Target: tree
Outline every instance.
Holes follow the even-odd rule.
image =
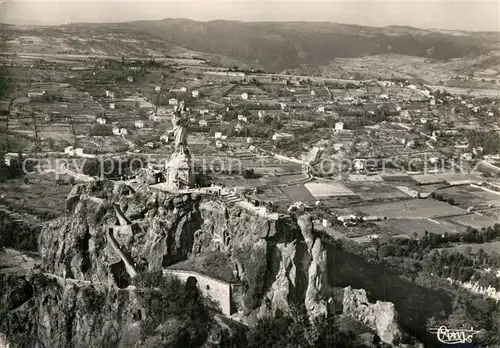
[[[51,152],[54,148],[54,139],[50,138],[48,138],[47,141],[47,145],[50,151],[51,149]]]

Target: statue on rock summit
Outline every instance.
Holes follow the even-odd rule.
[[[174,138],[174,143],[175,149],[170,161],[166,164],[166,182],[169,190],[174,190],[190,188],[194,185],[194,177],[190,152],[187,146],[188,130],[188,118],[185,104],[182,100],[180,104],[175,110],[172,119]]]

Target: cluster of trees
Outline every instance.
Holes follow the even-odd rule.
[[[449,197],[448,198],[446,197],[440,193],[436,192],[432,192],[431,197],[437,200],[442,202],[446,202],[450,204],[450,205],[454,205],[455,204],[455,200],[453,198]]]
[[[88,159],[84,164],[82,171],[85,175],[101,177],[112,178],[118,178],[122,176],[126,176],[139,169],[146,163],[145,159],[139,158],[126,157],[126,158],[101,159],[97,158]]]
[[[482,244],[500,239],[500,224],[497,224],[480,230],[470,227],[463,233],[451,234],[445,233],[441,235],[430,233],[426,230],[423,237],[418,239],[416,234],[413,239],[391,239],[387,244],[379,245],[378,250],[379,256],[383,257],[387,256],[410,257],[420,259],[432,249],[448,246],[453,243],[459,243]]]
[[[40,98],[41,101],[49,103],[56,102],[61,102],[64,100],[63,96],[53,93],[49,92],[44,94]]]
[[[485,132],[481,131],[471,131],[467,133],[467,138],[469,143],[472,148],[483,147],[483,154],[498,154],[500,151],[500,137],[496,131],[489,131]]]
[[[13,179],[22,175],[23,173],[23,159],[20,153],[17,158],[11,161],[10,165],[6,165],[6,151],[2,150],[0,153],[0,182],[3,182],[7,180]],[[28,166],[32,166],[34,164],[28,164]]]
[[[344,123],[344,128],[354,130],[367,126],[375,125],[384,121],[388,121],[390,116],[396,115],[391,111],[387,107],[383,107],[376,110],[372,116],[368,110],[354,110],[350,109],[338,110],[340,116],[342,116],[342,120]],[[330,115],[323,120],[318,120],[314,121],[313,128],[333,128],[336,122]]]
[[[248,348],[255,348],[267,347],[280,348],[301,348],[346,347],[357,348],[375,346],[381,347],[385,346],[376,335],[368,342],[362,338],[359,334],[350,330],[342,330],[336,317],[318,317],[312,322],[308,317],[304,309],[300,308],[298,309],[292,309],[290,313],[279,313],[274,317],[260,319],[256,326],[250,332],[248,336]]]
[[[235,129],[235,125],[229,124],[230,125],[214,126],[210,128],[198,126],[189,126],[190,131],[195,132],[203,132],[208,131],[209,135],[213,135],[217,132],[221,132],[223,135],[232,136],[241,136],[259,138],[268,138],[274,134],[273,129],[265,127],[260,126],[257,124],[243,124],[242,128],[239,132]]]
[[[109,126],[101,124],[95,124],[91,129],[89,132],[89,135],[92,136],[112,136],[113,134],[112,130]]]
[[[82,75],[82,80],[87,80],[98,83],[107,83],[120,82],[124,82],[130,74],[130,72],[125,70],[96,69],[98,70],[86,72]]]
[[[480,272],[477,268],[491,266],[500,267],[500,257],[497,255],[488,255],[482,248],[476,253],[472,255],[471,250],[467,251],[467,255],[460,252],[444,250],[440,251],[435,251],[427,255],[423,260],[423,270],[429,273],[433,273],[437,276],[465,282],[474,280],[479,282],[481,285],[486,286],[490,285],[500,289],[500,278],[496,277],[496,272]]]

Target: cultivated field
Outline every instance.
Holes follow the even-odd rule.
[[[27,212],[28,214],[35,215],[43,219],[48,218],[54,218],[62,214],[65,208],[65,200],[72,187],[69,183],[69,177],[65,176],[59,176],[66,183],[61,185],[56,185],[56,174],[50,173],[42,174],[25,175],[28,180],[28,184],[24,184],[22,179],[17,179],[8,181],[0,185],[0,204],[4,205],[10,210],[17,212]]]
[[[397,219],[414,218],[428,218],[459,214],[466,214],[465,210],[449,204],[431,199],[414,199],[401,202],[396,202],[376,204],[361,206],[359,207],[349,208],[355,212],[367,215],[378,216]]]
[[[413,219],[408,219],[406,220],[385,220],[376,223],[383,231],[392,236],[399,235],[403,235],[409,237],[413,237],[416,233],[420,238],[425,235],[425,231],[436,234],[441,235],[445,233],[451,234],[463,232],[464,228],[460,228],[448,222],[441,220]]]
[[[480,229],[489,227],[494,225],[494,224],[499,222],[498,216],[493,216],[473,214],[468,214],[470,215],[459,216],[447,219],[448,221],[465,226],[469,226],[476,229]]]
[[[363,200],[386,199],[390,199],[407,198],[408,196],[393,186],[384,183],[376,182],[346,182],[344,185]]]
[[[316,182],[307,183],[305,186],[312,196],[318,199],[330,197],[335,196],[351,196],[355,195],[351,190],[341,183],[335,182],[320,182],[316,181]]]
[[[296,186],[281,187],[280,190],[287,196],[290,201],[295,202],[302,202],[306,204],[314,204],[316,200],[305,186],[306,185],[294,185]]]
[[[477,188],[470,186],[457,186],[438,190],[438,192],[442,195],[448,198],[453,198],[456,204],[458,204],[462,207],[466,208],[470,207],[487,206],[491,204],[498,206],[500,205],[500,193],[496,193],[490,192]]]

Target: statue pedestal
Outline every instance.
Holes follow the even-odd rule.
[[[170,160],[167,164],[165,173],[166,181],[166,185],[169,189],[174,190],[186,189],[194,186],[195,180],[191,161],[191,157],[187,151],[175,151]]]

